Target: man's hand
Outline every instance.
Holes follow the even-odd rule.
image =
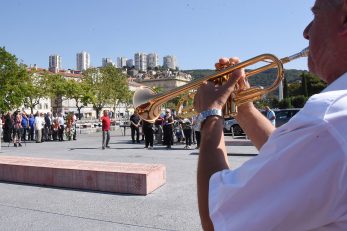
[[[245,80],[245,74],[244,69],[238,69],[233,72],[229,77],[228,81],[226,81],[222,86],[217,86],[211,82],[204,82],[202,86],[200,86],[194,98],[194,107],[197,112],[201,112],[210,109],[222,109],[223,106],[232,92],[246,88],[248,84]],[[218,63],[215,64],[217,70],[220,70],[236,64],[240,62],[239,58],[236,57],[228,59],[226,58],[221,58]]]

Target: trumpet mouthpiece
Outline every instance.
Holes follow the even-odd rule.
[[[307,57],[309,53],[309,49],[308,47],[304,49],[300,52],[290,56],[286,57],[282,59],[281,58],[282,63],[287,63],[293,60],[303,57]]]

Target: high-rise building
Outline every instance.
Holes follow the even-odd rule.
[[[159,66],[159,58],[157,54],[155,53],[151,53],[147,55],[147,66],[151,68],[154,68]]]
[[[126,65],[128,68],[132,68],[134,65],[134,60],[133,59],[129,59],[126,61]]]
[[[108,65],[113,65],[113,62],[111,58],[102,58],[102,67],[104,67]]]
[[[144,53],[135,53],[134,57],[135,63],[135,69],[141,71],[147,71],[147,55]]]
[[[163,58],[163,67],[171,69],[176,69],[177,66],[176,61],[176,57],[174,56],[169,55],[164,57]]]
[[[127,58],[125,57],[118,57],[117,60],[117,67],[120,68],[124,67],[128,64],[126,64],[127,62]]]
[[[90,67],[90,57],[89,53],[88,53],[84,51],[81,52],[76,54],[76,69],[80,71],[84,71]]]
[[[56,73],[60,70],[62,69],[61,66],[61,56],[57,55],[58,54],[54,54],[49,56],[49,71]]]

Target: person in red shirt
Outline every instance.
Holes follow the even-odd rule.
[[[110,148],[109,144],[110,138],[110,123],[111,123],[110,119],[108,115],[108,111],[106,110],[103,111],[103,115],[100,119],[102,123],[102,149],[104,150],[106,148]]]

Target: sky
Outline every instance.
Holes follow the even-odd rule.
[[[175,55],[180,70],[203,69],[213,69],[216,61],[221,57],[229,57],[238,56],[242,61],[264,53],[271,53],[280,58],[294,54],[308,46],[308,41],[303,38],[302,33],[304,29],[313,17],[310,8],[314,5],[314,0],[212,0],[133,0],[127,1],[111,0],[0,0],[0,45],[27,65],[35,64],[39,67],[47,68],[50,54],[59,54],[62,58],[62,69],[76,69],[76,53],[83,51],[90,52],[91,66],[101,66],[102,58],[110,58],[114,61],[119,57],[133,58],[136,52],[155,53],[159,55],[160,65],[162,65],[162,58],[167,55]],[[285,68],[307,70],[306,58],[285,64]]]

